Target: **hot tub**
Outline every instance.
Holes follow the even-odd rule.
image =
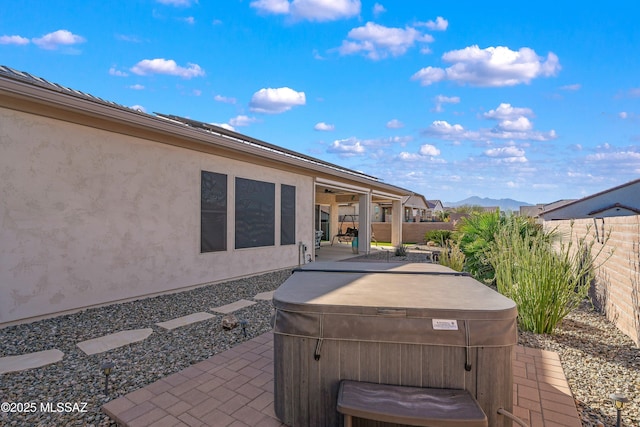
[[[508,426],[511,422],[496,412],[501,407],[511,412],[513,395],[512,352],[517,341],[516,306],[514,302],[468,276],[436,264],[418,263],[412,264],[339,262],[335,263],[314,263],[297,270],[275,292],[273,300],[276,311],[274,321],[274,373],[275,391],[274,402],[276,415],[288,426],[339,426],[342,420],[336,409],[339,382],[344,379],[394,385],[440,388],[466,389],[474,396],[488,417],[489,426]]]

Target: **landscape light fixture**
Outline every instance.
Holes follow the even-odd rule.
[[[241,319],[239,322],[243,332],[244,337],[247,337],[246,326],[247,328],[248,321],[245,319]]]
[[[621,427],[621,414],[623,407],[624,409],[625,404],[629,402],[629,400],[621,391],[616,391],[616,393],[611,394],[610,397],[616,407],[617,415],[616,427]]]
[[[105,395],[109,396],[108,395],[108,379],[114,367],[114,363],[109,361],[102,364],[101,368],[105,376]]]

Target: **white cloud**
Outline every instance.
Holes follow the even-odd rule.
[[[412,80],[419,80],[423,86],[427,86],[440,81],[444,80],[446,77],[446,71],[440,68],[428,66],[420,70],[412,76]]]
[[[400,160],[407,161],[417,161],[422,160],[425,158],[424,157],[417,153],[411,153],[403,151],[403,152],[399,153],[398,157]]]
[[[296,19],[315,21],[332,21],[357,16],[360,12],[361,8],[361,4],[360,0],[294,0],[290,1],[286,0],[254,0],[249,5],[262,13],[289,15]]]
[[[288,0],[258,0],[250,2],[250,7],[257,9],[262,12],[266,13],[277,14],[288,14],[290,10],[290,4]]]
[[[448,21],[442,17],[438,16],[435,21],[430,20],[422,25],[426,26],[429,29],[433,31],[445,31],[448,27]]]
[[[530,83],[532,79],[540,77],[547,77],[556,75],[561,68],[558,58],[553,52],[548,53],[546,60],[536,54],[534,50],[526,47],[514,51],[502,46],[480,49],[476,44],[460,50],[449,51],[442,56],[443,61],[454,64],[446,69],[431,67],[427,67],[420,70],[413,75],[411,79],[420,81],[425,86],[444,80],[453,81],[462,85],[467,84],[474,86],[492,87],[511,86]]]
[[[565,85],[560,87],[561,90],[570,91],[577,91],[581,89],[581,85],[579,84],[572,84],[570,85]]]
[[[284,112],[290,110],[292,107],[306,104],[306,97],[304,92],[299,92],[287,87],[283,87],[281,88],[264,88],[253,94],[250,104],[251,111],[263,113],[275,114]]]
[[[400,160],[405,161],[413,162],[414,161],[428,161],[434,163],[447,163],[442,159],[437,158],[441,153],[439,149],[433,145],[429,144],[422,144],[418,152],[419,153],[411,153],[404,151],[397,156]]]
[[[497,160],[500,162],[509,163],[523,163],[527,161],[525,155],[525,151],[517,147],[513,146],[507,146],[503,147],[488,149],[483,152],[487,156]]]
[[[521,117],[533,117],[534,115],[532,110],[528,108],[524,108],[512,107],[511,104],[505,103],[501,103],[497,108],[486,113],[484,113],[484,117],[489,119],[502,120],[512,120],[517,119]]]
[[[134,35],[130,35],[116,34],[115,37],[118,40],[135,43],[141,43],[142,41],[139,37]]]
[[[640,97],[640,88],[633,88],[629,90],[629,96],[634,97]]]
[[[324,122],[319,122],[314,126],[314,130],[319,131],[333,131],[335,128],[336,127],[332,124],[328,124]]]
[[[145,87],[143,85],[137,84],[135,84],[127,87],[131,88],[129,89],[136,90],[144,90]]]
[[[380,3],[375,3],[373,7],[373,15],[377,17],[381,14],[385,12],[386,12],[386,10],[383,5],[379,4]]]
[[[214,100],[218,102],[226,103],[231,104],[236,104],[237,101],[236,98],[232,97],[228,97],[217,94],[217,95],[214,96]]]
[[[532,129],[533,127],[532,123],[525,117],[520,117],[515,120],[505,120],[499,123],[498,126],[501,129],[507,131],[527,131]]]
[[[30,43],[29,39],[18,35],[12,35],[10,36],[6,35],[2,35],[4,36],[0,36],[0,44],[26,45]]]
[[[109,70],[109,74],[113,76],[122,77],[127,77],[128,75],[128,73],[118,70],[114,67],[111,67]]]
[[[430,134],[437,134],[445,136],[461,136],[465,134],[465,131],[462,125],[458,124],[451,125],[446,121],[434,121],[430,126],[428,130]]]
[[[334,141],[331,145],[327,150],[328,153],[334,153],[339,155],[342,157],[351,157],[364,154],[366,150],[360,141],[353,137],[346,139],[338,140]]]
[[[465,140],[476,141],[489,141],[493,139],[529,140],[538,141],[548,141],[557,137],[556,133],[553,129],[547,132],[534,131],[530,121],[523,116],[514,120],[503,120],[494,129],[480,129],[476,131],[466,130],[461,124],[450,124],[446,121],[435,121],[423,132],[430,136],[453,141]]]
[[[128,107],[134,110],[142,112],[146,112],[145,108],[143,106],[139,105],[135,105]]]
[[[416,29],[411,27],[399,28],[387,27],[371,22],[367,22],[364,26],[358,27],[351,30],[348,34],[349,40],[344,40],[342,44],[338,49],[338,52],[343,55],[362,53],[370,59],[376,60],[390,56],[400,56],[407,52],[408,49],[419,43],[429,43],[433,41],[433,37],[427,34],[422,33]]]
[[[191,6],[192,2],[192,0],[157,0],[157,2],[163,4],[172,6],[183,7],[187,7]],[[197,4],[197,0],[193,1]]]
[[[621,112],[617,115],[622,119],[627,119],[628,117],[628,113],[626,112]]]
[[[460,98],[456,96],[457,97],[449,97],[442,95],[437,95],[434,100],[435,100],[436,105],[434,109],[435,112],[442,112],[443,110],[442,105],[447,103],[456,104],[460,102]]]
[[[220,127],[235,132],[236,130],[232,125],[225,123],[211,123],[212,125]]]
[[[233,126],[239,126],[237,127],[247,126],[257,121],[257,119],[252,117],[249,117],[245,115],[239,115],[229,120],[229,124]]]
[[[387,121],[386,127],[390,129],[396,129],[404,127],[404,124],[400,121],[396,119],[393,119],[388,122]]]
[[[180,18],[180,20],[190,25],[194,25],[195,23],[195,18],[191,16],[190,17]]]
[[[73,45],[85,42],[84,38],[78,35],[76,35],[67,30],[58,30],[54,32],[49,33],[40,38],[32,38],[33,43],[41,48],[49,50],[54,50],[61,46],[66,46]]]
[[[198,64],[188,63],[186,67],[178,66],[174,60],[167,60],[163,58],[150,59],[152,60],[146,59],[141,61],[131,68],[132,72],[139,75],[162,74],[177,76],[187,79],[206,75],[204,71]]]
[[[421,155],[430,156],[437,156],[441,153],[439,149],[434,146],[430,144],[425,144],[420,147],[419,152]]]

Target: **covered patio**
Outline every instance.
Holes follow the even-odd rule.
[[[343,244],[348,243],[350,249],[353,238],[350,234],[354,228],[357,232],[357,244],[358,254],[363,255],[369,254],[372,249],[371,243],[375,241],[371,224],[376,214],[374,206],[387,205],[391,213],[391,242],[393,246],[400,244],[402,239],[402,195],[385,192],[378,189],[358,186],[321,178],[315,178],[315,206],[314,231],[323,231],[322,239],[334,246],[339,243]],[[326,247],[323,243],[320,249],[316,246],[315,256],[323,256],[319,253]]]

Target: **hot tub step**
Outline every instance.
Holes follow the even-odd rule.
[[[466,427],[488,427],[488,418],[471,394],[465,390],[409,387],[344,380],[340,384],[337,405],[337,410],[344,415],[344,427],[351,427],[353,417],[377,421],[415,426]]]

